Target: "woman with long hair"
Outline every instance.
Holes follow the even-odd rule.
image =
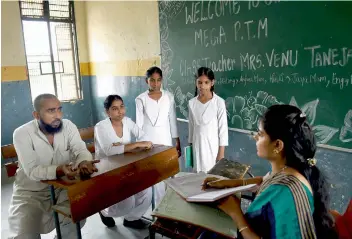
[[[256,142],[257,154],[260,158],[265,158],[271,165],[272,170],[266,176],[243,180],[218,180],[214,178],[207,178],[204,183],[208,187],[220,188],[240,186],[255,183],[259,185],[256,197],[247,210],[246,214],[242,213],[239,200],[231,196],[219,203],[218,207],[230,216],[237,226],[239,232],[237,237],[246,239],[259,238],[327,238],[331,239],[336,237],[333,220],[329,212],[329,202],[328,185],[325,178],[316,164],[315,154],[317,147],[314,133],[305,116],[297,107],[289,105],[275,105],[268,108],[268,109],[261,119],[258,132],[255,137]]]

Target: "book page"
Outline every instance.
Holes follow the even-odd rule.
[[[202,190],[202,185],[205,179],[205,178],[210,177],[224,178],[220,176],[215,175],[211,175],[203,173],[195,173],[180,177],[166,180],[165,183],[179,194],[185,199],[192,196],[201,194],[205,192],[216,191],[219,189],[207,189],[206,191]]]
[[[203,191],[203,193],[189,197],[188,196],[187,201],[194,202],[212,202],[225,197],[228,196],[232,195],[232,194],[241,192],[245,191],[249,191],[251,189],[255,188],[256,186],[255,184],[251,184],[249,185],[232,188],[223,189],[219,189],[212,191]]]

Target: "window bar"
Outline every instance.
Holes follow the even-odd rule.
[[[49,41],[50,55],[52,70],[54,85],[54,87],[55,95],[58,96],[57,87],[56,76],[55,72],[55,68],[53,52],[51,34],[51,30],[49,16],[50,16],[49,11],[49,2],[47,1],[45,1],[43,2],[44,6],[44,14],[46,22],[47,22],[48,32]]]
[[[74,3],[73,1],[69,1],[69,9],[70,19],[72,19],[72,23],[74,24],[70,24],[71,32],[70,31],[71,36],[72,48],[73,53],[74,65],[76,80],[76,84],[77,94],[78,98],[83,98],[82,88],[81,83],[81,79],[79,62],[78,51],[77,33],[76,30],[76,21],[74,11]]]

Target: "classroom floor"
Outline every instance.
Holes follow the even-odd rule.
[[[122,225],[122,218],[115,218],[116,227],[112,228],[108,228],[102,223],[98,214],[95,214],[87,219],[86,225],[82,228],[82,239],[93,239],[102,238],[107,239],[111,238],[118,239],[144,239],[149,235],[148,230],[135,230],[127,228]],[[1,209],[1,238],[7,239],[9,234],[8,217],[8,211],[12,193],[12,187],[13,179],[9,180],[6,176],[6,173],[2,167],[1,169]],[[55,230],[48,234],[44,234],[40,237],[43,239],[53,239],[55,235]],[[163,237],[157,234],[155,238],[159,239]],[[151,209],[147,214],[147,215],[151,213]]]

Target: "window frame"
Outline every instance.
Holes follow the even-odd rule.
[[[69,102],[83,100],[82,78],[81,77],[79,57],[78,50],[78,43],[76,25],[75,10],[74,5],[74,1],[70,0],[68,1],[69,11],[69,17],[67,18],[50,17],[49,1],[45,0],[41,3],[37,3],[43,5],[43,16],[35,16],[31,17],[23,15],[22,11],[21,2],[25,1],[18,0],[19,6],[21,22],[22,32],[24,43],[24,47],[26,48],[24,36],[23,25],[23,21],[33,21],[46,22],[47,24],[48,34],[50,53],[51,66],[53,74],[53,81],[55,94],[58,98],[57,84],[55,70],[55,61],[53,53],[52,41],[51,36],[51,29],[50,22],[66,23],[71,24],[72,28],[72,34],[70,39],[71,41],[73,54],[74,70],[76,79],[75,82],[77,94],[77,98],[63,100],[59,99],[62,102]],[[27,72],[29,72],[28,65],[27,55],[27,51],[25,49],[25,55]],[[28,74],[28,78],[30,86],[31,85],[29,73]],[[32,91],[31,96],[32,100],[34,100],[32,96]]]

